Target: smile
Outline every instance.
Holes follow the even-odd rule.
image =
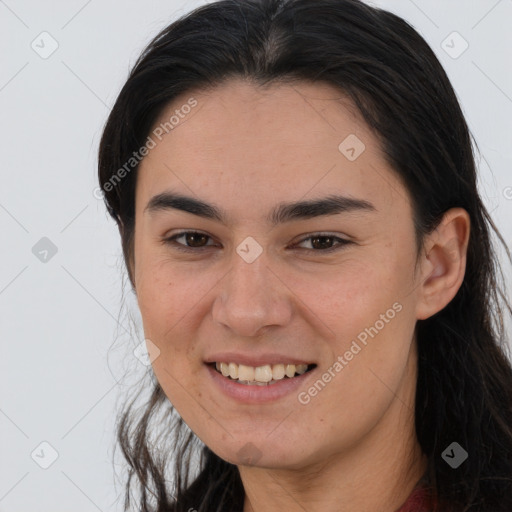
[[[276,364],[270,365],[270,364],[254,367],[241,364],[222,362],[212,363],[218,373],[230,380],[236,381],[238,384],[263,386],[272,385],[284,379],[291,379],[304,374],[314,368],[316,364]]]

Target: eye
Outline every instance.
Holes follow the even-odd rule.
[[[208,246],[202,244],[206,239],[211,239],[211,237],[203,233],[195,231],[183,231],[163,240],[164,243],[173,246],[179,250],[190,252],[192,252],[196,249],[201,249]],[[182,237],[187,245],[175,241]]]
[[[215,244],[204,244],[208,239],[212,240],[210,236],[200,232],[194,231],[183,231],[163,240],[165,244],[170,245],[179,250],[187,252],[196,252],[207,247],[215,246]],[[353,242],[333,235],[328,233],[316,233],[300,240],[297,245],[310,241],[312,248],[305,248],[306,251],[313,252],[323,252],[323,253],[336,251]],[[177,241],[182,238],[185,243]]]
[[[351,241],[338,237],[328,233],[317,233],[302,239],[299,244],[310,241],[311,245],[313,249],[306,248],[307,251],[316,252],[330,252],[335,251],[340,249],[344,246],[352,243]],[[338,242],[337,245],[331,245],[335,242]]]

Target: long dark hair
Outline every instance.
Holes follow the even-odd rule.
[[[108,210],[118,225],[129,278],[133,287],[133,251],[137,165],[119,179],[119,170],[145,142],[159,114],[178,94],[217,86],[231,77],[243,77],[261,86],[275,82],[311,81],[331,84],[350,97],[381,142],[385,157],[407,188],[412,199],[417,237],[420,241],[437,226],[443,214],[451,207],[462,207],[470,214],[471,228],[465,276],[457,295],[445,308],[428,319],[417,321],[418,373],[415,409],[416,436],[428,460],[427,479],[443,511],[512,512],[512,370],[504,330],[504,313],[512,314],[504,290],[503,279],[491,234],[491,227],[511,260],[510,253],[478,194],[472,139],[455,94],[443,68],[423,38],[402,18],[357,0],[223,0],[202,6],[168,26],[152,40],[135,64],[109,116],[99,147],[99,180]],[[141,412],[132,400],[118,417],[118,442],[129,464],[125,505],[127,510],[133,502],[131,490],[137,490],[139,511],[242,511],[245,494],[237,467],[219,458],[196,438],[170,404],[155,378],[153,392]],[[468,452],[468,459],[454,470],[440,456],[454,440]],[[168,458],[174,459],[174,485],[169,484]]]

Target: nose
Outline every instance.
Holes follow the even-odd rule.
[[[285,280],[269,267],[268,260],[263,252],[253,263],[248,263],[235,254],[233,258],[233,264],[231,269],[220,283],[220,291],[213,304],[213,321],[231,330],[233,334],[240,336],[254,337],[259,335],[272,326],[285,326],[291,321],[293,296],[289,288],[284,284]]]

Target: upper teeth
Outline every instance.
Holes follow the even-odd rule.
[[[300,375],[306,372],[308,365],[304,364],[286,364],[265,365],[257,367],[253,367],[234,363],[216,362],[216,369],[221,372],[223,376],[243,381],[269,382],[272,380],[281,380],[286,376],[290,378],[294,377],[296,373]]]

